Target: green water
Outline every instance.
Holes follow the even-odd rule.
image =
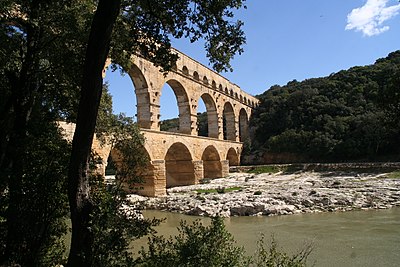
[[[310,263],[315,262],[315,266],[400,266],[400,207],[387,210],[358,211],[354,212],[307,214],[272,217],[234,217],[225,219],[226,227],[234,236],[238,244],[245,247],[246,251],[250,254],[254,252],[261,233],[264,233],[267,238],[273,234],[280,245],[288,252],[294,252],[306,242],[313,241],[314,249],[310,257]],[[157,228],[158,233],[166,236],[176,234],[180,220],[192,221],[196,219],[200,219],[209,224],[209,218],[196,217],[158,211],[144,211],[145,217],[167,218],[167,221]]]

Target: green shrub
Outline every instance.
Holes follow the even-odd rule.
[[[244,249],[237,246],[231,234],[226,230],[222,218],[218,217],[213,217],[210,226],[205,226],[198,220],[190,225],[183,221],[180,225],[178,236],[167,240],[163,237],[153,236],[149,239],[149,250],[142,249],[140,253],[139,266],[146,267],[155,267],[176,266],[195,267],[206,266],[210,267],[241,266],[245,266],[250,260],[244,256]]]
[[[394,171],[388,174],[387,177],[387,178],[394,179],[399,179],[400,177],[400,170],[396,170],[398,171]]]
[[[249,266],[264,267],[300,267],[307,266],[307,260],[313,249],[312,244],[307,244],[299,251],[293,255],[288,254],[279,248],[274,236],[271,237],[271,241],[269,247],[265,243],[265,237],[263,234],[257,245],[257,249],[251,260]]]
[[[281,169],[277,166],[269,165],[271,166],[259,166],[252,169],[247,172],[250,173],[259,174],[264,173],[276,173],[281,171]]]

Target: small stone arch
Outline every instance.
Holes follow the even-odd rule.
[[[229,94],[232,98],[234,95],[234,93],[232,88],[229,92]]]
[[[229,162],[229,166],[239,166],[240,164],[239,156],[235,149],[232,147],[228,150],[226,158]]]
[[[208,137],[217,138],[218,138],[218,114],[215,102],[211,95],[207,93],[205,93],[201,95],[201,98],[204,102],[206,107],[207,113],[207,115]]]
[[[242,101],[243,103],[243,96],[241,94],[239,98],[241,103]]]
[[[183,74],[188,75],[189,75],[189,71],[187,67],[185,66],[183,66],[182,71]]]
[[[212,81],[212,88],[215,89],[216,89],[216,83],[213,79]]]
[[[208,81],[208,79],[205,75],[203,78],[203,83],[207,85],[209,84]]]
[[[198,81],[199,81],[199,75],[197,71],[194,71],[193,74],[193,78]]]
[[[217,150],[213,145],[208,145],[210,146],[207,146],[202,155],[204,178],[218,178],[223,176],[222,173],[222,166],[219,154]]]
[[[239,93],[235,93],[235,99],[239,99],[238,94]]]
[[[228,102],[226,102],[224,106],[223,115],[224,136],[224,140],[229,140],[236,141],[236,137],[235,120],[235,114],[232,105]]]
[[[167,151],[165,158],[166,184],[167,188],[175,186],[188,185],[195,184],[195,176],[194,165],[192,160],[192,156],[189,150],[183,143],[178,142],[171,145]]]
[[[227,87],[225,87],[225,94],[229,95],[229,91]]]
[[[218,88],[219,88],[219,91],[223,91],[223,86],[220,84]]]
[[[171,79],[166,82],[172,89],[176,97],[179,113],[179,132],[181,133],[190,134],[191,132],[191,127],[190,108],[190,104],[187,92],[186,91],[182,84],[178,81],[174,79]]]
[[[248,123],[248,116],[246,110],[243,108],[242,108],[239,113],[239,137],[241,142],[244,142],[248,137],[249,126]]]

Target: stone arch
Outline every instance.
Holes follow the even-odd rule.
[[[203,82],[204,84],[208,85],[208,79],[205,75],[203,78]]]
[[[229,92],[229,94],[232,98],[234,95],[234,93],[232,88]]]
[[[238,94],[239,93],[235,93],[235,99],[239,99]]]
[[[197,71],[194,71],[193,74],[193,78],[198,81],[199,81],[199,75]]]
[[[223,91],[223,88],[221,84],[220,84],[218,88],[219,88],[219,91]]]
[[[195,176],[194,165],[192,160],[192,156],[189,150],[183,143],[178,142],[171,145],[167,151],[165,158],[166,184],[167,188],[175,186],[188,185],[195,184]]]
[[[185,89],[179,81],[172,79],[166,82],[172,89],[176,97],[179,113],[179,132],[181,133],[190,134],[191,132],[191,127],[190,108],[190,104],[189,99],[187,93]]]
[[[134,85],[137,104],[137,121],[138,125],[142,128],[151,129],[152,124],[151,120],[150,99],[150,95],[148,89],[148,84],[144,75],[137,65],[132,64],[128,72],[129,75]]]
[[[216,86],[216,83],[213,79],[212,82],[212,88],[214,89],[218,88]]]
[[[240,164],[239,156],[235,149],[232,147],[228,150],[226,158],[229,162],[229,166],[239,166]]]
[[[244,142],[248,137],[248,130],[249,132],[248,126],[249,128],[248,121],[248,117],[247,113],[244,108],[242,108],[239,113],[239,137],[241,142]]]
[[[214,138],[218,138],[218,115],[215,102],[213,98],[207,93],[201,94],[201,98],[204,102],[206,107],[207,115],[208,136]]]
[[[224,106],[223,114],[224,134],[224,139],[226,140],[230,140],[235,141],[236,139],[235,120],[235,116],[234,111],[232,105],[228,102],[226,102]]]
[[[225,94],[229,95],[229,91],[227,87],[226,86],[224,92],[225,90]]]
[[[138,153],[144,157],[146,161],[145,161],[144,165],[139,165],[134,166],[128,161],[124,163],[123,157],[120,151],[115,147],[111,149],[108,157],[106,171],[110,168],[109,165],[114,169],[114,174],[117,181],[121,183],[123,189],[128,192],[133,193],[139,193],[143,195],[154,195],[152,183],[154,175],[154,166],[151,164],[150,155],[145,146],[140,145],[137,149],[139,150]]]
[[[243,97],[244,96],[240,95],[240,102],[243,102]]]
[[[189,75],[189,71],[187,67],[185,66],[183,66],[182,69],[183,74],[188,75]]]
[[[213,145],[208,145],[210,146],[207,146],[202,155],[204,178],[218,178],[223,176],[222,173],[222,166],[219,154],[217,150]]]

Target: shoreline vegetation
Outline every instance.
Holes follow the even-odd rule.
[[[189,215],[214,217],[218,215],[222,217],[239,216],[269,216],[305,213],[335,212],[376,209],[386,209],[396,206],[400,206],[400,163],[345,163],[341,164],[298,164],[255,166],[246,166],[231,168],[236,171],[247,171],[231,173],[228,177],[215,179],[205,179],[202,184],[169,188],[165,197],[149,198],[130,194],[130,199],[135,206],[140,204],[146,209],[176,212]]]

